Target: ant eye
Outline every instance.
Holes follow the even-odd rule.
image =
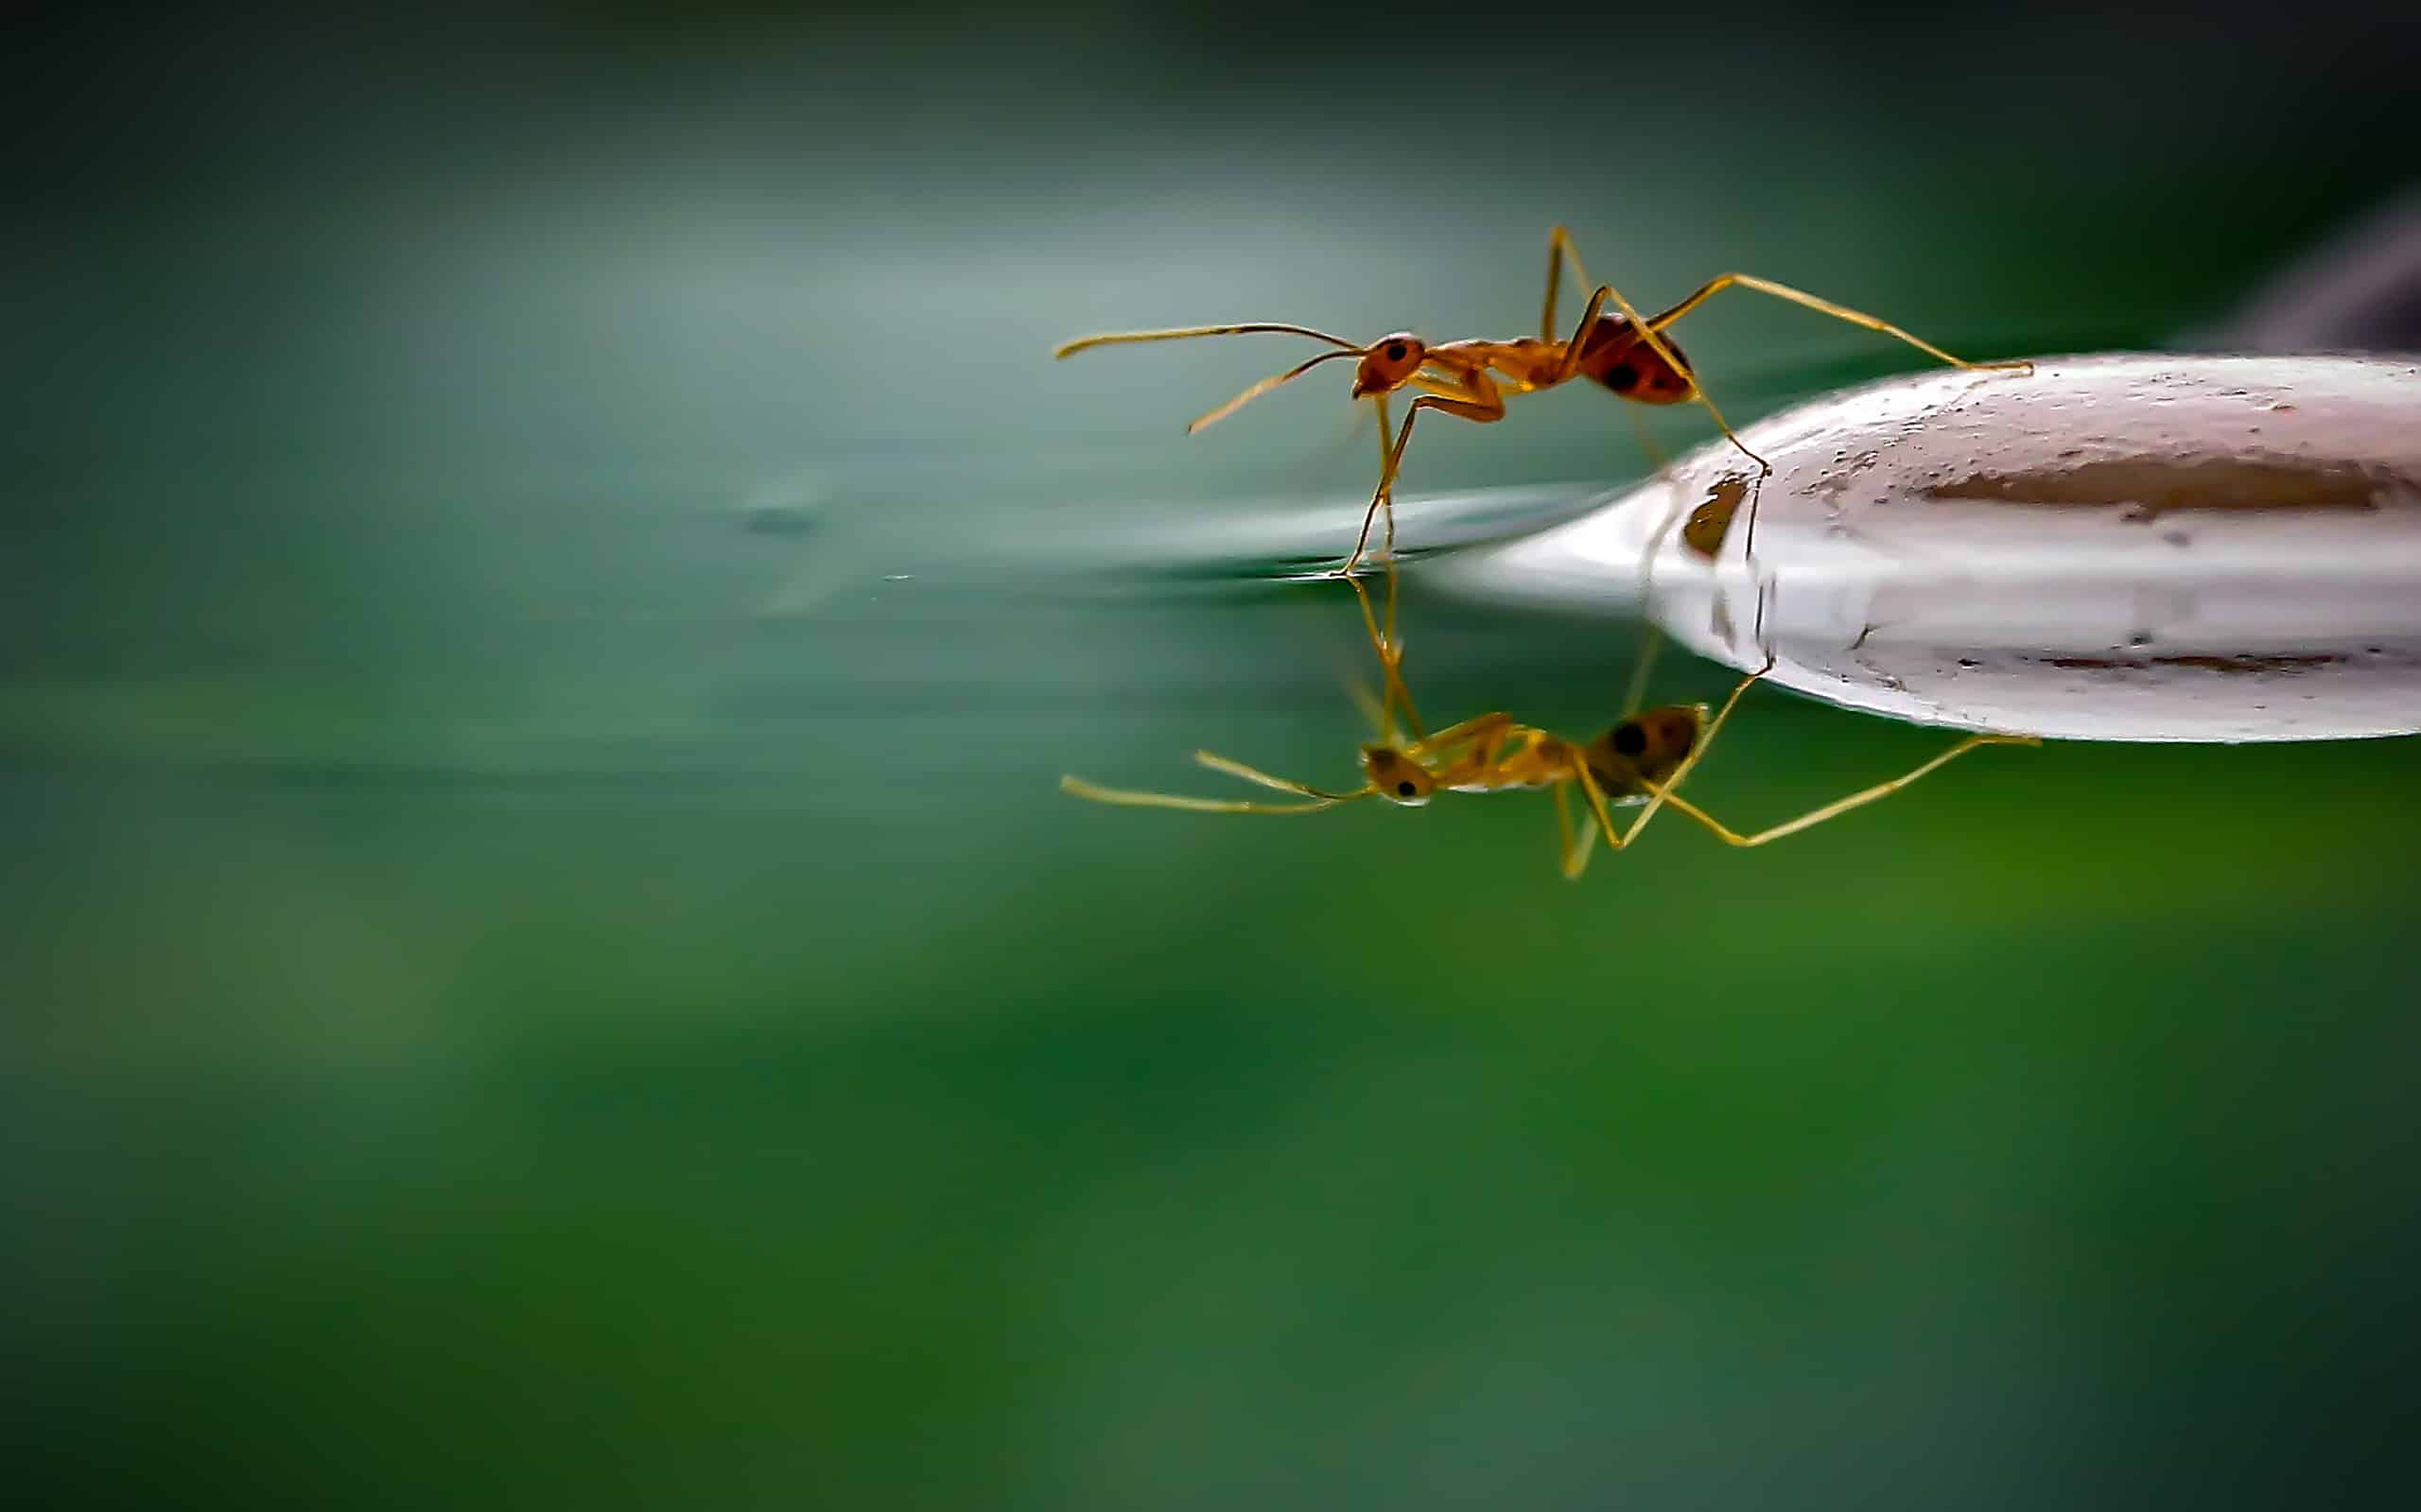
[[[1400,796],[1412,797],[1418,795],[1418,786],[1410,780],[1405,780],[1399,783],[1396,790]]]
[[[1397,341],[1389,344],[1385,350],[1385,355],[1390,361],[1402,362],[1408,353],[1404,342]]]
[[[1645,732],[1637,723],[1627,721],[1612,731],[1611,741],[1616,752],[1626,756],[1637,756],[1645,751],[1647,742]]]

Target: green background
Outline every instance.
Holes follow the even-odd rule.
[[[0,548],[0,1198],[9,1475],[57,1503],[1224,1507],[2393,1503],[2407,1477],[2420,1255],[2412,743],[1989,751],[1886,806],[1755,854],[1670,825],[1566,886],[1543,798],[1261,821],[1114,811],[1063,799],[1057,775],[1216,793],[1194,745],[1319,782],[1350,781],[1367,652],[1342,589],[1272,575],[1341,546],[1372,459],[1332,370],[1193,440],[1180,422],[1300,353],[1279,338],[1047,360],[1054,341],[1098,328],[1256,317],[1440,338],[1526,329],[1553,221],[1643,304],[1734,267],[1825,292],[1976,356],[2158,344],[2217,318],[2290,255],[2409,180],[2410,26],[2307,9],[2163,26],[2082,16],[1358,14],[1330,26],[1221,9],[647,14],[550,10],[51,26],[12,58]],[[1434,719],[1497,707],[1578,734],[1611,719],[1635,634],[1426,598],[1406,600],[1414,681]],[[1942,739],[1768,693],[1752,698],[1698,794],[1735,824],[1766,824],[1923,758]],[[1540,483],[1565,509],[1642,474],[1640,447],[1606,395],[1576,390],[1526,401],[1504,426],[1424,430],[1407,491]],[[1734,418],[1910,363],[1889,344],[1747,295],[1691,318],[1687,347]],[[1657,696],[1709,697],[1728,676],[1673,654]]]

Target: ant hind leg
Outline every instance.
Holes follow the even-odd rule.
[[[1985,745],[2041,745],[2039,737],[1994,734],[1979,734],[1969,737],[1903,775],[1848,795],[1769,828],[1746,836],[1736,833],[1684,798],[1670,793],[1668,784],[1665,795],[1675,808],[1702,825],[1730,845],[1751,848],[1797,833],[1897,792],[1966,753]]]
[[[1670,776],[1661,784],[1643,778],[1650,791],[1649,801],[1620,838],[1617,848],[1627,845],[1639,834],[1702,759],[1750,687],[1772,669],[1773,658],[1769,655],[1757,671],[1747,674],[1735,685],[1715,716]]]
[[[1790,287],[1746,273],[1729,272],[1713,279],[1674,306],[1653,318],[1645,329],[1660,332],[1724,289],[1737,287],[1763,293],[1899,340],[1950,366],[1972,371],[2005,371],[2032,372],[2033,363],[2024,359],[1979,363],[1963,360],[1895,325],[1878,318]]]
[[[2033,372],[2032,362],[2023,359],[1978,363],[1961,359],[1887,321],[1774,281],[1740,272],[1728,272],[1709,281],[1681,302],[1640,325],[1643,333],[1662,356],[1671,356],[1660,333],[1719,292],[1735,287],[1760,292],[1859,327],[1893,338],[1949,366],[1969,371]],[[1697,395],[1733,444],[1760,464],[1761,479],[1771,468],[1741,442],[1701,390]],[[1753,551],[1757,500],[1751,500],[1747,548]]]

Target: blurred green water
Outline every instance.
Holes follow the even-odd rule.
[[[1364,726],[1343,689],[1367,654],[1341,589],[1252,580],[1265,559],[1133,548],[1274,499],[1351,508],[1368,446],[1333,391],[1291,393],[1190,443],[1177,424],[1288,356],[1259,343],[1046,362],[1052,341],[1097,326],[1269,314],[1348,329],[1519,330],[1552,219],[1650,301],[1734,264],[1820,289],[1978,354],[2160,341],[2397,174],[2342,117],[2186,118],[2173,93],[2243,66],[2241,40],[2181,43],[2170,80],[2116,101],[2058,72],[2062,37],[1941,39],[1964,74],[1801,110],[1782,86],[1847,61],[1788,35],[1681,52],[1734,107],[1661,134],[1616,112],[1512,168],[1494,141],[1381,154],[1398,121],[1260,113],[1291,75],[1193,76],[1149,38],[1067,25],[957,36],[512,32],[395,60],[386,34],[181,99],[218,130],[123,198],[61,192],[12,235],[0,805],[9,834],[0,940],[9,1463],[59,1503],[586,1502],[863,1506],[1594,1505],[2386,1499],[2400,1469],[2416,1255],[2412,746],[1992,751],[1874,811],[1749,856],[1669,826],[1566,887],[1543,799],[1255,823],[1092,809],[1054,791],[1058,773],[1214,791],[1192,747],[1339,781]],[[1428,602],[1407,602],[1417,686],[1434,716],[1501,706],[1575,732],[1604,723],[1635,650],[1628,634]],[[1942,740],[1771,695],[1753,704],[1699,795],[1739,823],[1781,817],[1920,759]],[[1601,395],[1560,393],[1500,427],[1423,434],[1416,484],[1613,486],[1641,463]],[[1789,311],[1710,308],[1690,351],[1744,414],[1896,361]],[[2053,107],[1994,122],[1942,111],[1994,72]],[[1726,676],[1673,660],[1658,695],[1706,697]],[[912,77],[927,109],[843,133]],[[1374,261],[1366,205],[1424,228]],[[2326,96],[2330,71],[2279,66],[2270,89]],[[1433,37],[1399,78],[1469,61]],[[2248,162],[2273,165],[2259,216],[2238,201]]]

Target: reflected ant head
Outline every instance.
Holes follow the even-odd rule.
[[[1404,807],[1417,807],[1426,804],[1437,791],[1435,781],[1425,770],[1395,747],[1385,745],[1363,746],[1363,764],[1372,791],[1390,803]]]
[[[1405,331],[1384,337],[1362,351],[1351,393],[1354,399],[1391,391],[1403,386],[1420,369],[1425,357],[1426,346],[1419,337]]]

